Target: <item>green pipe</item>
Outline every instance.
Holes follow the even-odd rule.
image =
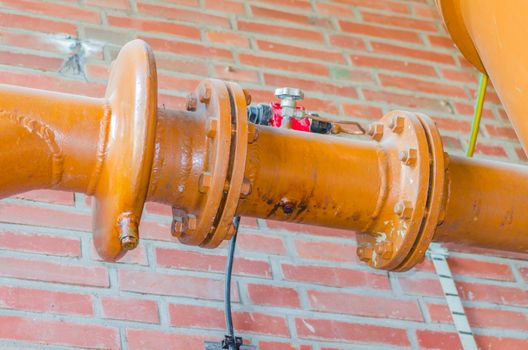
[[[474,113],[469,143],[467,151],[465,156],[472,157],[474,152],[480,124],[484,102],[485,93],[487,87],[488,77],[484,72],[480,76],[479,83],[477,99],[475,105]]]

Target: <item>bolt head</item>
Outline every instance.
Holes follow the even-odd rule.
[[[241,197],[245,198],[246,197],[251,193],[252,187],[251,183],[248,178],[244,178],[241,189]]]
[[[392,118],[390,125],[391,130],[395,133],[400,134],[404,129],[405,122],[405,118],[402,116],[397,115]]]
[[[201,96],[200,97],[200,102],[205,103],[203,104],[208,104],[211,98],[211,88],[209,84],[207,84],[204,86],[204,90]]]
[[[393,249],[393,245],[391,241],[387,240],[376,245],[375,250],[377,254],[381,256],[385,259],[389,259],[392,255]]]
[[[218,120],[213,118],[209,118],[208,120],[207,118],[206,133],[207,137],[210,138],[215,138],[217,133],[218,127]]]
[[[383,124],[379,123],[374,123],[370,125],[367,132],[368,134],[371,138],[372,139],[376,141],[380,141],[381,140],[383,136],[384,128]]]
[[[196,111],[197,105],[197,98],[195,94],[193,93],[192,93],[188,95],[186,101],[186,110],[189,111]]]
[[[249,90],[245,89],[243,89],[244,96],[245,96],[246,104],[248,107],[251,103],[252,99],[252,97],[250,93]]]
[[[133,216],[129,215],[124,215],[120,217],[117,223],[117,229],[120,239],[121,247],[126,250],[131,250],[137,247],[139,240],[138,226],[137,221]]]
[[[275,96],[276,96],[280,99],[300,100],[304,98],[304,94],[300,89],[296,88],[286,87],[282,87],[284,88],[277,88],[275,91]]]
[[[411,218],[413,212],[412,203],[409,201],[401,200],[396,203],[394,207],[394,211],[399,217],[403,219],[407,219]]]
[[[400,151],[399,156],[400,161],[404,163],[406,165],[411,166],[415,164],[417,159],[417,150],[413,148],[408,148],[410,149]]]
[[[171,232],[172,236],[176,237],[180,237],[184,232],[184,228],[183,223],[182,221],[173,220],[172,223],[171,228]]]
[[[358,256],[361,261],[366,262],[368,263],[371,259],[372,261],[372,256],[373,250],[371,246],[367,245],[361,245],[363,246],[358,246],[357,251],[356,250]]]
[[[207,193],[209,189],[211,186],[212,180],[212,176],[208,173],[203,173],[200,175],[199,182],[199,191],[202,193]]]

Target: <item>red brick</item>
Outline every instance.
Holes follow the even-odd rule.
[[[362,287],[387,290],[390,289],[390,283],[387,275],[374,272],[334,267],[330,267],[311,265],[296,265],[284,263],[281,266],[284,277],[286,280],[310,283],[342,288],[355,287]]]
[[[288,7],[305,10],[310,10],[311,8],[311,4],[306,0],[261,0],[261,2],[263,2],[271,4],[275,4],[281,6]]]
[[[161,248],[156,248],[156,260],[158,265],[171,268],[192,270],[214,272],[224,272],[226,264],[226,257],[222,255],[205,254],[200,252]],[[237,257],[234,261],[233,270],[234,274],[249,275],[264,277],[271,277],[271,269],[268,262],[263,260],[250,259],[242,257]]]
[[[239,33],[218,31],[208,31],[206,35],[209,40],[214,43],[219,44],[223,44],[230,45],[238,47],[249,47],[249,40],[247,37],[240,34]]]
[[[388,318],[417,321],[424,321],[419,307],[416,301],[412,300],[405,300],[389,297],[373,296],[340,292],[308,290],[308,298],[311,309],[315,311],[348,314],[363,316],[383,318]]]
[[[0,51],[0,64],[15,66],[40,70],[45,71],[58,71],[61,66],[63,61],[59,58],[42,56],[30,54],[18,53],[11,52],[7,51]]]
[[[4,308],[46,313],[69,314],[85,316],[93,316],[92,296],[88,295],[57,291],[53,291],[11,286],[0,286],[0,307]]]
[[[492,125],[487,124],[489,125],[486,125],[486,130],[490,135],[491,137],[496,138],[502,138],[514,141],[517,141],[518,139],[516,134],[512,127],[504,127]]]
[[[338,21],[343,31],[346,32],[352,33],[356,35],[363,35],[367,36],[392,40],[396,40],[405,42],[416,43],[422,43],[421,39],[418,33],[406,30],[392,29],[380,26],[368,24],[351,22],[345,21]]]
[[[147,257],[147,253],[144,245],[140,243],[135,249],[126,252],[124,256],[114,263],[125,264],[133,264],[146,265],[148,264]],[[93,242],[90,246],[91,252],[91,256],[93,260],[104,261],[99,255],[96,250]]]
[[[298,293],[295,289],[286,287],[258,284],[249,284],[246,286],[248,295],[252,303],[258,305],[264,305],[281,307],[296,308],[300,308],[300,301]]]
[[[37,253],[49,255],[65,256],[76,257],[81,255],[81,244],[79,238],[71,237],[62,237],[50,234],[22,232],[8,231],[0,230],[0,248],[5,249],[27,252]]]
[[[346,49],[351,50],[366,50],[365,41],[361,38],[355,37],[348,35],[334,34],[329,35],[330,44],[336,46]]]
[[[221,11],[225,12],[230,13],[244,14],[245,12],[244,4],[240,1],[218,0],[206,0],[205,4],[205,8],[210,10]]]
[[[73,346],[92,349],[116,349],[120,347],[120,343],[118,330],[114,328],[91,324],[70,322],[70,321],[29,318],[14,316],[5,316],[0,316],[0,339],[34,342],[49,345],[56,345]]]
[[[482,301],[498,304],[524,306],[528,306],[528,290],[524,289],[521,287],[511,287],[493,284],[486,284],[473,282],[457,281],[456,285],[461,298],[472,301]]]
[[[269,220],[268,219],[267,224],[268,228],[278,230],[285,230],[298,232],[303,233],[312,234],[318,236],[340,237],[345,238],[355,238],[355,233],[352,231],[322,227],[317,226],[275,221]]]
[[[201,336],[191,335],[185,332],[183,333],[168,333],[153,329],[126,329],[126,337],[129,350],[145,350],[168,349],[201,349],[204,345],[204,338]]]
[[[69,284],[84,286],[105,287],[109,287],[108,274],[106,268],[98,266],[91,267],[82,265],[68,261],[57,262],[53,261],[30,259],[11,257],[0,257],[0,275],[6,277],[21,279]]]
[[[275,86],[295,86],[305,91],[323,92],[327,94],[336,95],[351,98],[357,98],[357,92],[353,86],[340,85],[312,80],[289,77],[265,73],[264,75],[264,79],[268,85]],[[367,73],[362,75],[368,75]]]
[[[302,338],[342,341],[372,343],[400,346],[411,346],[405,329],[346,322],[333,320],[306,318],[296,318],[295,321],[298,336]]]
[[[113,1],[105,0],[86,0],[87,5],[105,7],[117,9],[125,10],[129,9],[130,5],[129,0],[111,0]]]
[[[130,298],[119,296],[101,296],[102,313],[104,318],[152,323],[159,323],[159,319],[158,310],[156,302],[149,300]]]
[[[525,313],[507,310],[487,309],[478,307],[469,307],[465,306],[464,310],[471,326],[481,328],[497,328],[519,330],[524,331],[528,331],[528,319]],[[452,323],[451,315],[447,305],[441,304],[427,304],[427,308],[433,322]]]
[[[418,63],[413,63],[402,60],[391,59],[382,57],[378,57],[354,54],[351,58],[353,65],[360,67],[368,67],[381,69],[393,71],[398,71],[411,74],[429,76],[436,76],[436,72],[432,66]]]
[[[304,40],[311,41],[322,42],[323,40],[322,34],[316,31],[289,27],[269,24],[270,23],[264,24],[258,23],[241,20],[238,20],[238,29],[242,31],[258,33],[267,35],[278,36],[282,38],[287,38]]]
[[[139,2],[137,6],[139,13],[146,14],[179,21],[226,27],[226,28],[230,27],[229,19],[225,17],[208,14],[203,11],[197,11],[165,6],[152,5],[147,3]]]
[[[177,24],[165,21],[146,20],[138,18],[129,17],[107,16],[109,25],[114,26],[135,29],[140,31],[151,32],[165,33],[187,38],[196,39],[200,39],[200,29],[190,26]]]
[[[475,149],[475,153],[477,154],[481,154],[490,156],[494,156],[498,157],[507,158],[507,154],[503,146],[499,145],[491,145],[487,144],[477,143]]]
[[[528,348],[528,339],[523,339],[495,336],[479,335],[475,335],[476,341],[478,345],[480,350],[515,350],[524,349]]]
[[[379,78],[383,86],[404,89],[411,91],[426,93],[441,96],[451,96],[453,97],[468,98],[464,88],[446,84],[399,76],[383,74],[378,74]]]
[[[328,261],[335,262],[360,262],[356,254],[356,246],[351,244],[330,242],[318,241],[295,240],[294,244],[296,249],[297,255],[302,258]]]
[[[435,46],[441,48],[452,49],[456,48],[454,43],[450,37],[445,35],[428,35],[427,37],[432,46]]]
[[[10,71],[0,70],[0,83],[16,85],[40,89],[77,94],[86,95],[92,97],[99,97],[103,96],[105,87],[101,84],[94,83],[78,80],[65,79],[50,75],[15,72]]]
[[[516,149],[515,147],[515,151],[519,160],[524,162],[528,161],[528,158],[526,154],[522,148],[517,147]]]
[[[77,31],[76,26],[70,23],[56,21],[21,15],[6,13],[0,13],[0,26],[11,28],[18,28],[42,32],[49,33],[63,33],[75,36]]]
[[[16,9],[24,11],[25,13],[30,12],[43,15],[57,17],[63,19],[67,19],[86,22],[96,23],[100,23],[100,17],[97,11],[79,8],[78,6],[70,6],[59,4],[39,1],[21,0],[1,0],[2,7],[4,7]]]
[[[458,334],[453,332],[441,332],[425,330],[417,330],[416,334],[420,348],[421,349],[449,350],[453,350],[462,349],[462,346]]]
[[[282,44],[278,42],[273,41],[261,40],[257,40],[257,44],[259,48],[264,51],[295,56],[305,58],[310,58],[320,60],[327,62],[329,61],[339,63],[344,63],[344,58],[341,52],[322,49],[317,49],[312,47],[308,48],[301,46],[297,46],[289,44]]]
[[[363,94],[368,101],[383,102],[400,107],[415,108],[419,108],[422,110],[429,110],[447,113],[452,113],[452,106],[448,103],[439,99],[417,96],[413,94],[402,94],[390,92],[367,89],[363,89]]]
[[[237,246],[241,251],[248,252],[252,252],[269,254],[278,255],[286,255],[286,248],[283,239],[279,237],[276,237],[265,234],[259,234],[251,232],[246,232],[241,230],[238,236],[237,241]]]
[[[156,62],[158,70],[160,69],[169,71],[180,72],[188,74],[193,74],[202,76],[206,76],[208,73],[208,67],[206,63],[195,57],[193,58],[169,58],[157,55]]]
[[[195,298],[202,299],[223,300],[223,280],[182,275],[176,275],[146,271],[141,271],[126,269],[122,269],[118,271],[119,285],[121,290],[136,292],[146,294],[155,294]],[[233,300],[237,300],[236,296]]]
[[[24,224],[39,226],[87,231],[91,231],[91,221],[89,215],[68,211],[63,211],[55,209],[21,205],[8,203],[0,203],[0,221],[4,222]]]
[[[364,103],[356,104],[343,103],[342,106],[343,106],[344,114],[350,117],[363,118],[373,120],[379,120],[383,115],[383,111],[380,107],[372,106],[368,105]]]
[[[404,293],[413,295],[430,296],[444,296],[440,283],[438,279],[421,278],[413,277],[399,276],[398,279],[400,285]]]
[[[288,71],[289,72],[297,72],[323,76],[328,76],[329,72],[327,67],[325,65],[306,61],[288,60],[254,55],[242,53],[239,57],[241,63],[247,65]]]
[[[158,74],[158,85],[160,89],[163,89],[175,91],[189,92],[193,90],[199,83],[199,79],[192,79],[184,78],[176,76],[162,74]]]
[[[456,257],[450,257],[448,260],[449,265],[453,274],[458,275],[467,275],[475,277],[498,280],[509,281],[515,281],[509,265],[504,263],[484,261],[475,259]]]
[[[389,0],[334,0],[334,2],[342,3],[348,5],[348,6],[353,5],[351,6],[361,7],[378,10],[397,13],[406,14],[410,13],[409,5],[405,3],[402,3]]]
[[[316,3],[316,12],[320,14],[331,16],[336,16],[341,18],[345,18],[354,19],[355,17],[355,13],[352,6],[346,5],[341,5],[333,3]]]
[[[444,118],[435,116],[431,116],[435,123],[437,127],[441,130],[458,131],[464,133],[468,133],[471,129],[471,123],[470,121],[452,118]]]
[[[449,136],[443,135],[445,136],[441,136],[444,147],[458,150],[462,150],[462,144],[458,138],[456,137]]]
[[[416,49],[382,42],[370,42],[374,52],[378,52],[392,55],[408,57],[412,58],[426,61],[431,62],[435,62],[443,64],[449,64],[454,65],[455,61],[451,55],[433,51],[428,50],[421,48]]]
[[[169,313],[172,326],[179,327],[187,327],[211,329],[225,329],[225,325],[224,312],[222,308],[217,308],[202,306],[178,304],[169,304]],[[289,331],[286,319],[282,316],[277,316],[255,312],[239,312],[235,311],[233,314],[233,323],[236,330],[244,332],[284,336],[289,336]]]
[[[155,50],[165,51],[174,53],[180,55],[200,56],[204,57],[227,58],[232,58],[232,54],[231,51],[227,50],[204,45],[186,42],[182,42],[173,40],[168,40],[156,38],[148,37],[142,37],[142,39],[149,43],[153,48]]]
[[[376,13],[371,12],[361,11],[361,15],[364,21],[367,22],[379,24],[386,26],[390,26],[407,29],[412,29],[420,31],[431,32],[437,32],[438,30],[434,22],[433,21],[416,19],[416,17],[405,17],[401,16],[387,15]]]
[[[466,83],[474,84],[477,82],[477,78],[475,72],[472,72],[462,71],[458,69],[442,69],[441,71],[444,78],[455,81]]]
[[[214,67],[215,73],[215,77],[225,80],[232,81],[246,82],[250,82],[259,83],[259,76],[256,70],[243,69],[235,67],[231,65],[217,65]]]
[[[274,9],[251,5],[251,11],[256,18],[261,17],[271,19],[274,21],[284,21],[291,22],[303,25],[313,26],[326,28],[331,29],[333,24],[328,19],[324,18],[309,16],[288,11],[282,11]]]
[[[260,341],[259,344],[259,349],[262,350],[310,350],[314,349],[309,345],[306,345],[296,346],[289,343],[278,342],[272,341]]]

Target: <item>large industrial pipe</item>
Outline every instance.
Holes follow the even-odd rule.
[[[370,140],[317,134],[248,123],[247,106],[251,97],[235,83],[205,79],[188,98],[185,112],[156,108],[157,86],[154,56],[146,43],[136,40],[124,46],[113,65],[105,98],[97,99],[0,85],[0,167],[5,170],[0,177],[0,196],[6,196],[33,189],[48,188],[82,192],[95,196],[94,241],[98,253],[107,260],[115,260],[137,245],[139,237],[138,226],[146,200],[172,205],[174,216],[171,233],[183,243],[213,248],[234,234],[233,216],[240,215],[348,229],[357,233],[359,257],[373,267],[400,271],[407,270],[423,259],[431,239],[516,251],[528,252],[528,236],[522,232],[527,225],[528,171],[526,167],[495,162],[452,157],[445,154],[435,124],[425,115],[400,111],[391,112],[369,127]]]

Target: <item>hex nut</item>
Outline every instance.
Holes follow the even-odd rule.
[[[203,173],[200,175],[199,182],[199,191],[202,193],[207,193],[210,187],[211,187],[212,177],[209,173]]]
[[[400,134],[404,129],[405,122],[405,118],[403,116],[397,115],[392,118],[390,125],[391,130],[395,133]]]
[[[117,226],[117,230],[119,235],[121,246],[124,250],[131,250],[136,248],[139,242],[139,237],[137,220],[133,217],[129,215],[123,215],[118,219]]]
[[[400,161],[404,163],[406,165],[411,166],[415,164],[417,159],[417,150],[413,148],[409,148],[408,150],[404,150],[400,151],[399,156]]]
[[[183,222],[181,221],[173,220],[171,227],[171,232],[172,236],[176,237],[180,237],[183,234],[184,230]]]
[[[389,259],[392,255],[393,249],[393,245],[391,241],[390,240],[386,240],[376,245],[375,250],[377,254],[381,256],[385,259]]]
[[[258,139],[259,133],[258,129],[256,125],[252,123],[248,123],[248,144],[253,144]]]
[[[371,259],[372,261],[372,256],[373,250],[371,246],[368,246],[362,245],[357,247],[357,254],[361,261],[366,262],[368,263]]]
[[[250,105],[252,100],[252,96],[251,95],[247,89],[243,89],[244,97],[245,95],[246,105],[248,106]]]
[[[367,132],[368,134],[371,138],[372,139],[376,141],[380,141],[381,140],[383,136],[384,128],[383,124],[379,123],[374,123],[370,125]]]
[[[208,104],[211,98],[211,88],[209,84],[207,84],[204,86],[204,90],[201,96],[200,97],[200,102],[205,103],[203,104]]]
[[[402,200],[401,200],[396,203],[394,207],[394,211],[399,217],[403,219],[407,219],[411,218],[413,211],[412,204],[410,201]]]
[[[195,94],[193,93],[192,93],[188,95],[186,101],[186,110],[189,111],[196,111],[197,107],[197,98]]]
[[[251,182],[246,178],[244,178],[242,183],[241,190],[241,197],[244,198],[248,196],[251,192],[252,188]]]
[[[207,137],[210,138],[215,138],[217,133],[218,127],[218,123],[217,119],[212,118],[208,118],[210,119],[207,119],[206,132]]]

